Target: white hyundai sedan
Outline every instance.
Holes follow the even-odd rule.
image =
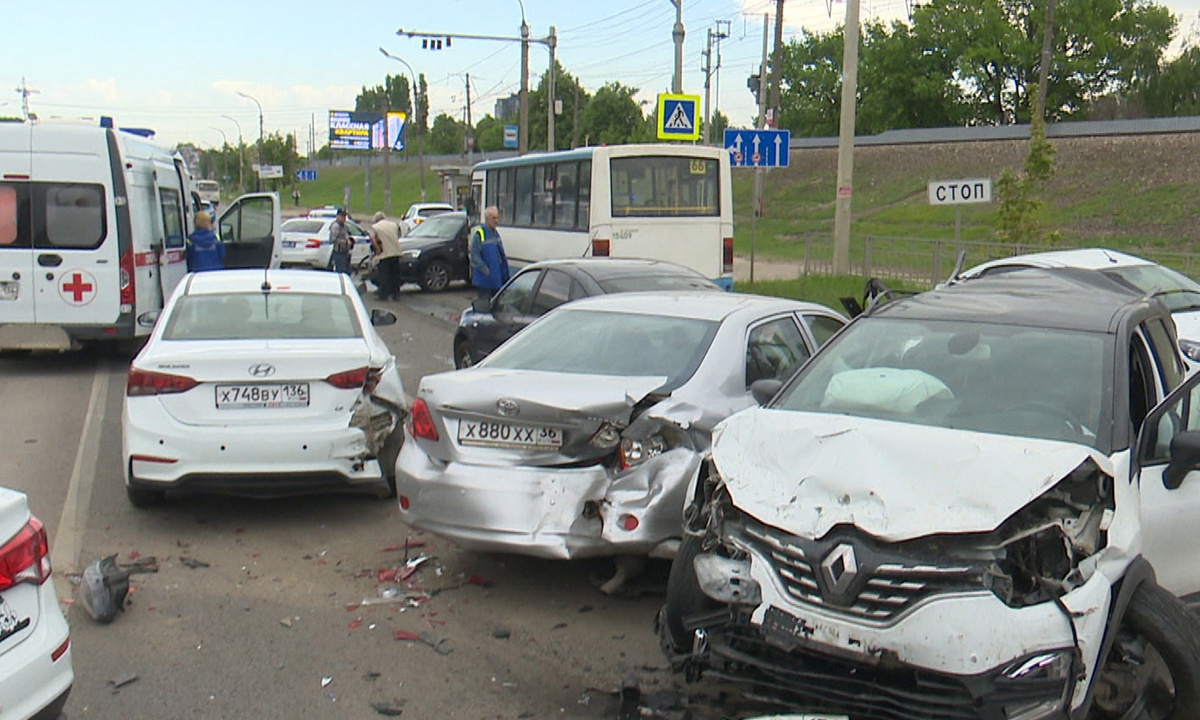
[[[154,322],[154,331],[130,367],[123,407],[123,457],[127,495],[135,507],[161,503],[167,490],[180,489],[264,497],[336,490],[365,491],[388,497],[394,493],[394,462],[403,436],[399,426],[408,409],[395,358],[372,326],[394,324],[394,313],[367,309],[346,275],[295,270],[231,270],[187,275],[159,315],[145,314],[138,322]]]
[[[60,608],[51,575],[48,538],[42,523],[31,514],[25,494],[0,486],[0,717],[17,720],[58,718],[66,701],[74,680],[68,624]]]

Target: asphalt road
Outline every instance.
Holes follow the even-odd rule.
[[[68,718],[191,718],[376,718],[399,712],[410,718],[618,718],[620,685],[628,677],[639,682],[645,703],[671,706],[687,691],[667,669],[652,629],[669,565],[656,561],[623,597],[607,597],[594,588],[613,572],[609,561],[563,562],[465,552],[440,539],[414,532],[401,523],[393,500],[336,495],[264,501],[199,496],[175,498],[164,507],[137,511],[125,500],[120,467],[120,409],[129,353],[86,351],[72,354],[0,359],[0,403],[9,421],[0,439],[5,484],[24,490],[50,532],[56,581],[71,626],[76,681],[67,709]],[[450,342],[456,315],[473,297],[470,289],[459,287],[443,294],[406,293],[400,301],[369,304],[394,310],[400,322],[380,330],[397,357],[410,395],[424,374],[451,369]],[[136,565],[127,609],[109,625],[99,625],[74,603],[70,576],[95,559],[114,554],[122,565]],[[381,581],[380,574],[403,565],[407,559],[425,557],[406,585]],[[691,717],[734,717],[693,694]],[[394,589],[429,594],[423,602],[385,602]],[[425,635],[425,640],[396,640],[397,632]],[[684,717],[677,708],[661,717]]]

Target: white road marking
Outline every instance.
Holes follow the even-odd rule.
[[[66,576],[81,572],[78,562],[95,480],[101,433],[107,401],[108,389],[112,374],[107,364],[103,364],[95,372],[88,405],[66,497],[55,540],[51,549],[51,562],[55,572],[56,586],[60,599],[73,596]]]

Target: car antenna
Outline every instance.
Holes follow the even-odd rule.
[[[264,266],[264,277],[260,289],[264,294],[269,293],[272,289],[268,276],[268,268]]]

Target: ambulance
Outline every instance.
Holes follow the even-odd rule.
[[[187,271],[185,243],[201,201],[182,156],[157,146],[146,137],[109,127],[32,122],[0,122],[0,350],[70,350],[92,341],[132,340],[150,334],[155,314]],[[277,193],[254,193],[232,201],[214,225],[226,245],[226,267],[278,267],[281,257],[281,207]]]

